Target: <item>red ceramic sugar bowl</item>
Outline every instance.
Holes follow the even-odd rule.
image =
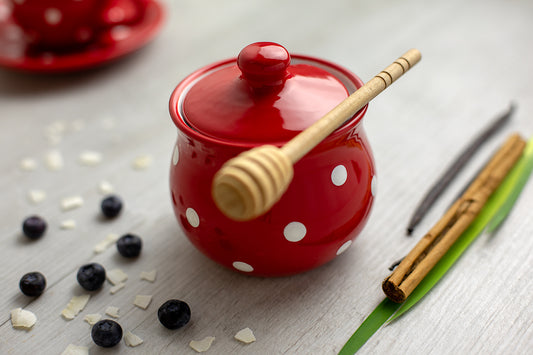
[[[170,97],[170,114],[178,129],[177,141],[173,149],[170,173],[170,188],[174,212],[188,239],[209,258],[228,268],[247,274],[263,276],[279,276],[299,273],[319,266],[335,258],[348,249],[367,221],[375,195],[376,180],[373,156],[361,122],[368,106],[365,106],[307,154],[294,164],[292,181],[279,201],[259,217],[246,221],[236,221],[228,217],[218,209],[211,195],[214,176],[226,161],[249,149],[267,144],[280,147],[319,119],[363,84],[361,80],[347,69],[322,59],[301,55],[290,55],[284,47],[270,42],[258,42],[245,47],[236,58],[220,61],[197,70],[180,82]]]
[[[82,46],[92,42],[102,30],[118,24],[130,24],[139,21],[149,0],[10,0],[12,8],[12,17],[25,33],[28,43],[41,48],[53,50]]]

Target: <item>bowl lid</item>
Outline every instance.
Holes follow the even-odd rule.
[[[349,95],[348,89],[333,73],[310,61],[291,61],[291,57],[286,49],[278,44],[270,42],[258,42],[247,46],[239,54],[236,60],[228,61],[226,65],[216,66],[194,81],[181,97],[180,114],[188,126],[199,133],[220,140],[243,143],[260,143],[283,144],[326,114]]]

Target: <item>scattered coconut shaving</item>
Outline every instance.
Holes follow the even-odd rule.
[[[46,196],[46,192],[43,190],[33,189],[35,190],[30,190],[28,193],[28,199],[31,203],[36,204],[40,203],[45,200]]]
[[[116,243],[116,242],[120,237],[119,235],[111,233],[106,236],[106,238],[97,244],[95,246],[93,250],[95,254],[97,254],[101,253],[107,249],[110,246]]]
[[[60,121],[57,121],[53,122],[45,128],[44,136],[48,139],[48,141],[53,144],[57,144],[60,143],[67,128],[65,122]]]
[[[128,279],[128,275],[123,271],[119,268],[111,270],[105,274],[107,279],[111,284],[116,286],[120,283],[122,283]]]
[[[106,195],[111,193],[114,191],[114,187],[113,186],[110,182],[103,180],[98,185],[98,189],[100,193]]]
[[[61,222],[60,227],[62,229],[67,230],[71,230],[76,228],[76,221],[72,219],[68,219]]]
[[[87,166],[95,166],[101,163],[102,159],[102,154],[98,152],[94,151],[84,151],[79,155],[79,160],[80,164]]]
[[[234,337],[237,340],[246,344],[248,344],[256,341],[256,339],[251,329],[247,327],[237,332]]]
[[[21,160],[19,165],[20,167],[23,171],[34,171],[37,167],[37,163],[35,159],[31,158],[25,158]]]
[[[86,321],[91,326],[97,323],[102,317],[102,315],[98,313],[94,314],[88,314],[84,317],[84,321]]]
[[[60,354],[63,355],[89,355],[89,351],[88,347],[82,346],[78,346],[71,344],[69,344],[65,350]]]
[[[132,167],[136,170],[144,170],[148,168],[152,163],[152,156],[148,154],[141,154],[135,158],[132,164]]]
[[[119,311],[120,311],[118,307],[112,306],[110,306],[106,308],[105,313],[106,314],[114,318],[119,318]]]
[[[75,209],[80,207],[83,205],[84,201],[82,197],[78,195],[74,196],[70,196],[62,199],[61,202],[61,207],[63,211],[67,211]]]
[[[140,274],[140,278],[141,280],[145,280],[153,283],[156,280],[157,270],[153,269],[155,270],[147,271],[142,271]]]
[[[11,322],[13,328],[18,329],[31,330],[35,324],[37,320],[37,318],[34,313],[28,311],[21,308],[18,308],[11,310]]]
[[[110,294],[114,294],[116,293],[125,287],[125,283],[121,282],[116,285],[110,288]]]
[[[55,121],[45,127],[45,135],[46,137],[55,136],[62,136],[65,132],[67,130],[67,126],[65,122],[61,121]]]
[[[57,150],[52,150],[48,152],[47,152],[45,156],[45,163],[48,169],[52,171],[58,171],[62,169],[64,165],[63,158],[62,154]]]
[[[211,346],[215,339],[215,337],[208,336],[203,339],[198,341],[192,340],[189,344],[189,346],[197,352],[199,353],[207,351]]]
[[[143,343],[143,341],[141,338],[134,334],[129,331],[127,331],[124,335],[124,341],[126,345],[131,347],[135,347]]]
[[[134,300],[134,305],[145,310],[146,309],[147,309],[152,299],[152,295],[136,295],[135,299]]]
[[[61,314],[65,319],[70,320],[74,319],[78,314],[78,313],[84,309],[88,302],[90,298],[89,293],[84,295],[76,296],[72,297],[65,309],[62,310]]]

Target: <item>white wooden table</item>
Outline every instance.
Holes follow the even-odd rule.
[[[91,354],[194,354],[188,342],[210,336],[217,337],[208,354],[333,354],[338,352],[354,331],[384,297],[379,285],[388,274],[388,266],[407,252],[436,221],[458,191],[511,132],[518,131],[528,138],[533,132],[533,85],[530,70],[533,59],[533,3],[527,0],[421,1],[191,1],[167,1],[168,16],[164,29],[152,44],[119,63],[84,73],[55,76],[37,76],[0,69],[0,187],[0,354],[60,354],[70,343],[89,347]],[[291,277],[267,279],[244,276],[218,266],[198,252],[184,237],[172,212],[168,187],[168,172],[176,131],[167,112],[168,95],[182,78],[199,67],[235,55],[248,43],[265,40],[279,42],[292,52],[323,57],[351,69],[366,81],[408,48],[416,47],[424,54],[421,63],[371,104],[364,123],[373,148],[379,176],[378,196],[366,228],[345,254],[319,269]],[[359,352],[365,354],[529,354],[533,346],[533,217],[533,183],[529,183],[504,226],[494,235],[481,235],[452,269],[419,305],[399,320],[381,329]],[[411,239],[404,235],[407,221],[423,193],[471,137],[507,107],[512,99],[519,107],[510,124],[483,148],[424,220]],[[83,293],[75,278],[79,265],[98,261],[108,270],[120,268],[129,275],[125,288],[111,296],[109,284],[92,296],[86,308],[71,322],[59,315],[72,296]],[[82,318],[89,313],[103,313],[108,305],[120,307],[120,324],[145,340],[136,349],[121,344],[107,352],[92,343],[89,326]],[[92,248],[110,233],[122,234],[132,231],[144,239],[141,258],[127,263],[112,248],[95,255]],[[192,308],[192,321],[184,328],[173,332],[158,324],[157,307],[170,298],[184,299]],[[109,223],[99,218],[99,181],[108,180],[126,203],[122,216]],[[34,300],[21,294],[17,285],[23,273],[39,270],[49,281],[45,294]],[[44,238],[30,243],[20,234],[22,219],[31,214],[43,215],[50,225]],[[11,327],[9,311],[19,306],[35,313],[39,320],[31,331],[16,330]],[[43,156],[54,148],[63,154],[64,166],[60,171],[48,171]],[[77,157],[86,150],[101,152],[103,160],[98,166],[81,166]],[[83,196],[83,207],[63,213],[59,200],[74,195]],[[254,331],[257,341],[246,346],[233,339],[234,333],[247,326]],[[143,153],[152,157],[152,163],[146,170],[134,170],[130,164]],[[133,299],[138,293],[154,296],[147,311],[134,306]],[[46,192],[46,200],[34,205],[26,195],[35,188]],[[27,156],[38,162],[35,171],[23,171],[18,164]],[[157,269],[155,283],[139,280],[139,272]],[[78,224],[74,230],[61,230],[60,223],[71,218]]]

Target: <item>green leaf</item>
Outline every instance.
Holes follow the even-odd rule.
[[[496,191],[494,192],[485,205],[478,216],[448,251],[426,276],[394,315],[388,322],[392,322],[406,312],[418,302],[443,276],[478,235],[482,233],[485,228],[495,217],[499,216],[495,223],[494,228],[507,216],[523,188],[530,175],[533,164],[533,139],[531,137],[522,156],[509,173]]]
[[[489,199],[478,216],[461,236],[422,281],[405,302],[400,305],[385,298],[365,320],[359,327],[340,351],[338,355],[351,355],[358,351],[374,333],[378,331],[387,321],[391,322],[399,317],[411,308],[430,291],[433,286],[438,282],[473,241],[480,235],[487,226],[493,230],[504,220],[509,213],[526,183],[533,169],[533,136],[529,141],[522,156],[498,188]]]
[[[393,315],[400,306],[400,304],[392,302],[387,298],[385,298],[364,321],[343,347],[339,353],[339,355],[351,355],[358,351],[374,333],[378,331],[381,326]]]
[[[524,158],[517,163],[513,169],[517,170],[517,173],[513,175],[515,178],[512,184],[509,184],[510,193],[509,192],[506,200],[489,223],[486,229],[488,233],[494,232],[506,218],[512,209],[522,190],[529,178],[533,169],[533,139],[531,139],[526,147],[524,151]]]

